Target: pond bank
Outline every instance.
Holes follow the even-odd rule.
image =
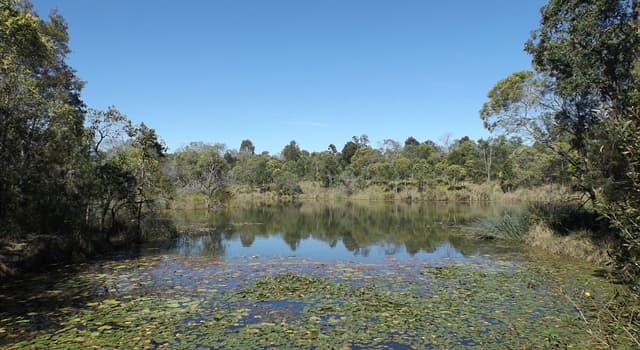
[[[96,256],[117,250],[119,246],[100,240],[88,240],[76,237],[45,234],[32,234],[20,239],[6,239],[0,240],[0,281],[13,278],[21,274],[31,272],[46,271],[55,264],[78,263],[84,262]]]
[[[66,262],[79,259],[83,254],[77,251],[75,244],[69,238],[53,235],[31,235],[19,240],[4,240],[0,241],[0,280],[11,277],[17,274],[44,268],[53,263]],[[76,259],[72,259],[75,254]]]

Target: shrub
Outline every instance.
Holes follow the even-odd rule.
[[[522,210],[504,210],[501,216],[493,217],[488,217],[477,221],[472,225],[471,232],[473,236],[482,239],[496,239],[510,241],[523,241],[529,231],[530,223],[530,215]]]

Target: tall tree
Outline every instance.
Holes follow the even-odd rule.
[[[620,169],[602,163],[600,149],[604,146],[604,152],[612,149],[593,141],[603,138],[601,122],[607,116],[597,111],[606,106],[608,114],[615,116],[626,112],[629,107],[637,106],[639,91],[633,71],[637,61],[640,44],[638,33],[634,26],[632,2],[623,0],[551,0],[542,10],[541,26],[535,31],[525,47],[526,51],[532,55],[535,68],[550,78],[554,95],[562,100],[561,108],[553,114],[559,128],[569,136],[569,141],[579,156],[577,164],[579,185],[595,201],[598,187],[603,186],[602,180],[621,178]]]
[[[301,159],[301,151],[296,141],[292,140],[289,144],[284,147],[281,153],[281,155],[284,161],[290,161],[295,162]]]
[[[133,138],[131,146],[123,156],[126,157],[125,161],[137,178],[137,196],[136,200],[137,208],[136,216],[137,228],[137,241],[141,241],[141,227],[142,213],[145,206],[149,207],[154,202],[155,198],[163,192],[164,178],[160,171],[160,159],[164,157],[166,148],[157,135],[154,129],[147,127],[143,122],[140,125],[129,130],[129,136]]]
[[[251,140],[247,139],[246,139],[242,141],[239,149],[239,153],[242,155],[247,156],[251,156],[255,155],[255,147]]]
[[[358,144],[352,141],[347,141],[349,142],[346,142],[342,149],[341,154],[341,159],[344,167],[350,164],[351,164],[352,158],[358,149]]]
[[[191,143],[190,145],[179,150],[174,154],[176,171],[176,179],[180,188],[188,191],[192,191],[204,195],[207,208],[210,209],[215,205],[222,204],[228,196],[228,191],[229,179],[228,175],[229,165],[222,155],[224,151],[224,145],[220,144],[213,145],[201,143]]]
[[[0,5],[0,222],[10,225],[18,225],[39,232],[71,231],[69,218],[85,207],[82,192],[81,165],[87,158],[83,111],[84,106],[80,98],[82,83],[65,61],[69,53],[66,22],[55,11],[50,14],[48,21],[41,20],[28,2],[4,1]]]

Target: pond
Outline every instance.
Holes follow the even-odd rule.
[[[259,349],[284,348],[339,349],[559,348],[587,346],[585,323],[611,295],[614,289],[594,273],[594,269],[577,263],[541,258],[524,247],[470,239],[466,234],[468,225],[481,217],[501,212],[501,207],[488,205],[357,203],[328,204],[308,203],[285,206],[251,206],[210,213],[203,211],[169,211],[151,221],[151,227],[173,227],[178,233],[177,237],[145,244],[137,249],[108,256],[89,263],[55,267],[47,273],[30,275],[0,286],[0,347],[9,349],[40,348],[152,348]]]

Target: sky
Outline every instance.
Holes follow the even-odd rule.
[[[77,0],[33,0],[36,10],[45,17],[53,7],[66,19],[69,27],[71,54],[68,61],[86,83],[82,96],[88,107],[102,109],[114,105],[136,123],[142,122],[155,129],[172,152],[194,141],[226,144],[228,148],[238,148],[242,140],[250,138],[258,150],[278,154],[291,139],[309,151],[324,151],[330,143],[340,148],[354,135],[367,134],[374,147],[388,137],[402,142],[409,136],[440,143],[448,136],[452,139],[468,136],[475,140],[487,136],[478,114],[489,90],[497,81],[516,71],[530,69],[532,60],[523,50],[524,43],[539,23],[539,10],[545,0],[461,0],[457,1],[393,0],[217,0],[204,1],[124,0],[95,1]]]

